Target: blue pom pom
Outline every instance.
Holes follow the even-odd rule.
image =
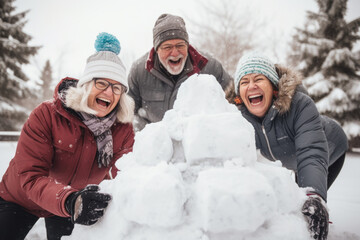
[[[110,51],[116,54],[117,55],[119,54],[121,49],[120,44],[120,43],[116,37],[110,34],[103,32],[98,35],[94,45],[97,52],[102,51]]]

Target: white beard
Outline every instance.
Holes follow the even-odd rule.
[[[174,57],[171,56],[166,59],[164,63],[159,57],[159,59],[161,63],[169,73],[173,75],[177,75],[181,73],[185,65],[186,59],[182,54],[178,55],[180,56]],[[175,61],[181,58],[182,58],[181,63],[175,67],[169,64],[169,60],[171,60]]]

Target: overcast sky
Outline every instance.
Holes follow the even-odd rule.
[[[184,17],[189,31],[189,18],[196,18],[202,9],[198,1],[190,0],[173,1],[168,0],[69,0],[16,0],[14,4],[17,8],[16,11],[30,10],[26,18],[27,22],[24,31],[33,37],[30,44],[43,46],[31,61],[33,66],[25,70],[31,79],[36,78],[44,65],[46,60],[49,59],[54,69],[54,78],[60,78],[68,76],[77,78],[81,75],[88,56],[94,53],[94,42],[98,33],[105,31],[115,35],[120,41],[122,49],[120,55],[127,67],[127,72],[133,60],[141,56],[152,47],[152,28],[157,18],[163,13],[170,13]],[[283,51],[286,47],[286,42],[290,37],[295,26],[303,27],[307,10],[318,12],[315,0],[238,0],[241,5],[250,6],[252,10],[244,14],[244,18],[257,17],[267,19],[267,31],[277,32],[281,29],[281,38],[285,43],[279,46],[273,51]],[[348,7],[347,20],[352,20],[360,16],[360,0],[348,0]],[[190,33],[190,42],[193,37]],[[210,1],[202,1],[207,3]]]

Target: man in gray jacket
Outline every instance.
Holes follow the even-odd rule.
[[[135,100],[135,115],[134,126],[135,130],[141,130],[147,123],[160,121],[167,110],[172,109],[180,85],[193,74],[209,74],[214,75],[225,91],[229,90],[232,86],[232,78],[223,68],[220,62],[209,56],[199,52],[189,44],[189,40],[184,21],[181,17],[168,14],[162,14],[157,20],[153,29],[153,48],[147,53],[133,64],[128,77],[129,91],[129,95]]]

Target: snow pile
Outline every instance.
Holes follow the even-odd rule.
[[[253,128],[235,107],[227,102],[221,87],[212,75],[194,75],[181,85],[173,110],[168,111],[161,122],[149,124],[140,132],[136,134],[134,151],[119,159],[117,166],[121,170],[115,180],[102,182],[101,191],[111,193],[113,198],[103,218],[93,226],[76,226],[72,235],[66,239],[120,239],[129,240],[152,239],[206,240],[229,239],[309,239],[306,224],[300,210],[305,197],[304,190],[298,188],[288,171],[277,162],[257,161]]]

